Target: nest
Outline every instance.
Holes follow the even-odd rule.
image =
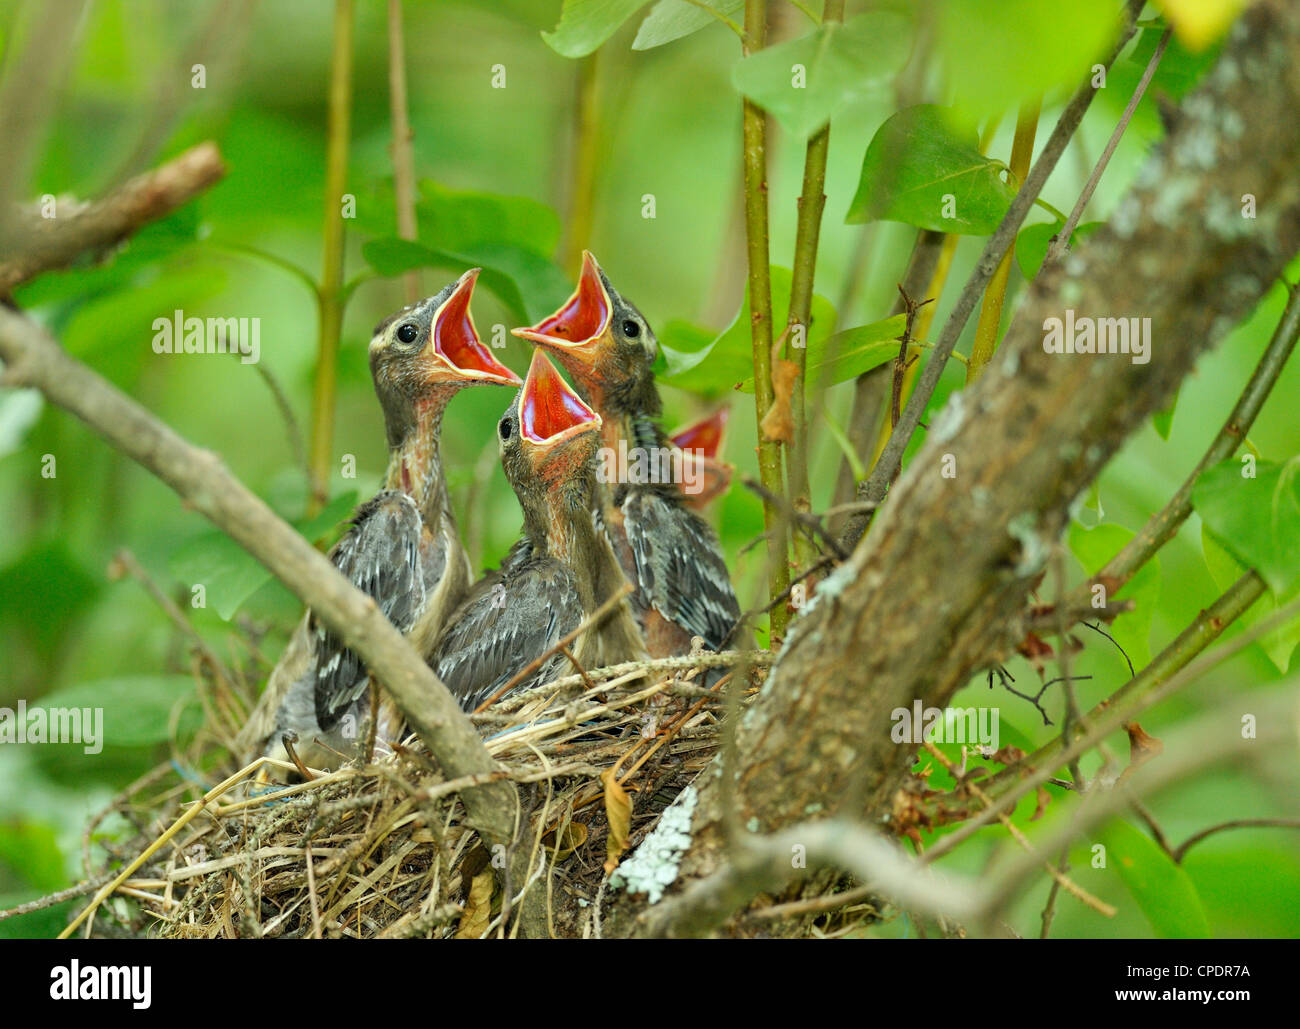
[[[476,937],[517,934],[526,908],[544,931],[557,936],[587,936],[613,868],[718,751],[724,704],[722,682],[703,688],[704,665],[717,665],[722,656],[709,654],[599,670],[559,680],[507,699],[474,717],[493,756],[516,785],[526,823],[514,846],[528,848],[526,863],[509,854],[509,868],[527,870],[505,895],[491,855],[466,821],[456,782],[449,782],[413,735],[370,763],[355,763],[285,788],[257,781],[258,763],[238,769],[229,754],[231,710],[242,706],[205,673],[206,726],[184,751],[124,791],[86,830],[86,870],[92,885],[102,885],[78,931],[95,936],[159,936],[167,938]],[[751,693],[768,655],[755,654],[744,694]]]

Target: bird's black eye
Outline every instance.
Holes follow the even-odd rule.
[[[640,326],[633,320],[629,319],[624,321],[622,327],[624,335],[630,339],[634,339],[638,337],[640,333]]]
[[[501,440],[509,440],[513,431],[513,427],[511,419],[507,417],[501,420],[498,427]]]
[[[417,338],[418,332],[418,327],[412,323],[403,323],[397,331],[397,338],[402,342],[407,344],[411,343]]]

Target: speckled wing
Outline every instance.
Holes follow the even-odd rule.
[[[465,710],[472,710],[494,694],[522,669],[582,623],[583,611],[571,572],[554,558],[522,558],[512,550],[513,559],[474,585],[464,603],[450,615],[429,662]],[[521,690],[554,677],[566,660],[559,655],[515,687]]]
[[[427,602],[426,583],[421,564],[422,517],[412,498],[397,490],[384,490],[357,509],[350,528],[329,553],[335,565],[357,587],[374,599],[379,609],[400,632],[410,631]],[[361,660],[334,632],[313,618],[316,665],[315,706],[317,721],[322,730],[330,729],[368,688],[368,676]]]
[[[640,600],[689,633],[701,637],[710,649],[720,650],[741,613],[717,536],[709,525],[677,501],[654,489],[631,489],[623,500],[624,527],[635,564]]]

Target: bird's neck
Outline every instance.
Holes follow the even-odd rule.
[[[440,429],[445,403],[431,399],[417,405],[415,425],[390,451],[390,459],[386,479],[386,488],[402,490],[415,501],[426,524],[432,528],[439,525],[450,510],[447,490],[440,457]]]
[[[543,550],[570,568],[576,579],[583,608],[590,611],[595,605],[592,571],[598,567],[600,557],[596,532],[591,510],[594,476],[589,468],[578,478],[552,487],[525,513],[526,531],[536,550]]]

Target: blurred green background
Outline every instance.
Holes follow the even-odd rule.
[[[320,276],[332,4],[122,0],[88,6],[27,193],[91,197],[199,141],[215,139],[229,168],[225,180],[184,210],[149,228],[104,264],[45,276],[14,297],[58,333],[65,346],[192,440],[221,454],[236,475],[291,520],[306,516],[307,479],[274,394],[257,369],[225,355],[159,356],[151,351],[152,321],[181,307],[187,315],[260,318],[262,361],[305,433],[316,347],[316,302],[297,276],[250,248]],[[561,0],[406,3],[403,7],[416,172],[422,183],[420,240],[435,249],[490,254],[517,273],[518,297],[478,289],[474,314],[481,333],[541,315],[568,292],[562,256],[586,245],[656,327],[679,321],[721,331],[741,307],[745,271],[740,199],[740,100],[731,80],[738,40],[718,23],[655,50],[631,50],[638,18],[620,28],[592,64],[560,57],[541,37],[560,21]],[[177,720],[196,718],[187,644],[136,581],[108,574],[115,551],[126,546],[223,658],[242,664],[251,635],[272,662],[301,608],[289,592],[230,561],[205,520],[184,510],[170,491],[67,416],[28,394],[0,392],[0,705],[93,697],[107,709],[109,745],[93,758],[74,745],[0,746],[0,909],[77,881],[86,817],[164,756]],[[347,227],[347,279],[359,278],[344,319],[329,523],[376,488],[387,462],[380,413],[371,391],[365,353],[372,325],[404,303],[399,279],[372,275],[362,246],[394,233],[385,3],[357,3],[348,189],[358,201]],[[1080,518],[1135,529],[1173,493],[1219,427],[1282,312],[1280,287],[1206,358],[1183,386],[1167,440],[1147,426],[1108,468]],[[816,285],[843,329],[886,317],[916,231],[899,223],[845,224],[869,140],[900,99],[888,85],[862,97],[834,118]],[[1192,850],[1185,864],[1215,935],[1295,935],[1300,924],[1300,836],[1277,829],[1224,833]],[[494,424],[509,397],[503,390],[466,390],[451,403],[442,444],[463,531],[479,567],[491,566],[516,537],[519,511],[495,464]],[[923,99],[958,101],[1012,58],[989,48],[1037,46],[1036,32],[1061,37],[1074,3],[1039,19],[954,2],[938,5],[939,45]],[[1293,755],[1263,772],[1208,774],[1150,802],[1173,842],[1224,818],[1296,815],[1300,768]],[[1165,550],[1132,634],[1157,651],[1220,593],[1202,558],[1201,525],[1194,515]],[[735,393],[725,457],[738,467],[736,484],[713,510],[745,607],[759,600],[757,550],[740,552],[761,530],[761,507],[737,480],[755,474],[753,397]],[[1159,32],[1149,28],[1120,60],[1043,196],[1067,211],[1116,122]],[[1154,97],[1179,97],[1213,60],[1173,43],[1088,212],[1103,221],[1162,131]],[[1157,737],[1228,696],[1275,689],[1287,672],[1255,645],[1153,711],[1143,726]],[[1121,908],[1110,922],[1064,898],[1056,935],[1149,935],[1162,929],[1115,874],[1080,872],[1080,883]],[[773,122],[769,153],[773,264],[789,267],[805,146]],[[592,74],[598,120],[590,238],[565,236],[573,209],[579,87]],[[1262,455],[1283,461],[1300,450],[1294,406],[1300,371],[1292,362],[1250,436]],[[1123,657],[1098,636],[1075,661],[1082,704],[1095,704],[1127,678]],[[1005,694],[990,702],[981,677],[955,703],[1000,705],[1004,730],[1038,742],[1050,736],[1029,704]],[[840,450],[819,424],[814,432],[813,507],[829,505]],[[39,5],[0,4],[0,48],[11,65]],[[63,924],[67,905],[0,923],[0,935],[48,935]],[[984,241],[963,236],[935,324],[939,326]],[[977,872],[1003,837],[990,828],[947,862]],[[698,395],[664,388],[668,427],[711,409]],[[791,39],[809,28],[795,7],[773,3],[773,37]],[[1046,882],[1015,908],[1017,930],[1035,934]],[[844,424],[853,386],[845,382],[827,393],[829,415]],[[986,152],[1007,159],[1015,117],[1005,117]],[[1044,103],[1040,147],[1065,97],[1051,88]],[[436,292],[458,268],[421,270],[422,292]],[[206,609],[189,607],[196,570],[210,582]],[[527,353],[511,338],[503,359],[522,374]],[[956,365],[947,370],[936,406],[965,378]],[[467,511],[476,464],[491,471]],[[972,100],[979,114],[1000,100],[994,89]],[[206,88],[191,88],[191,65],[205,63]],[[1036,674],[1019,659],[1010,666],[1022,686]],[[344,454],[356,455],[357,478],[341,477]],[[45,454],[56,455],[57,477],[40,476]],[[1012,297],[1026,285],[1018,267],[1012,270]],[[655,218],[643,217],[646,194],[654,195]],[[910,934],[904,919],[881,933]]]

